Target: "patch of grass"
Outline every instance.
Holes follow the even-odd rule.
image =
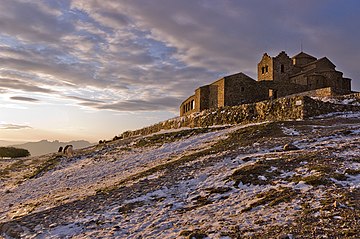
[[[242,210],[242,212],[246,212],[258,206],[263,205],[274,206],[279,204],[283,202],[289,202],[296,196],[297,192],[294,190],[290,188],[280,188],[279,190],[275,189],[272,189],[266,192],[258,194],[257,197],[261,199],[251,204],[246,208]]]
[[[6,169],[0,170],[0,178],[7,178],[10,173],[15,171],[19,171],[27,167],[26,163],[25,165],[23,159],[17,159],[15,162],[5,168]]]
[[[35,171],[34,171],[29,175],[26,177],[29,179],[35,178],[43,174],[44,173],[53,169],[60,163],[60,159],[63,157],[60,155],[56,155],[56,156],[51,158],[43,163],[37,167],[36,167]]]
[[[260,175],[263,176],[270,167],[270,166],[259,162],[254,164],[248,165],[234,171],[232,175],[231,174],[230,179],[234,181],[234,185],[236,188],[241,181],[244,184],[255,184],[259,185],[264,184],[268,184],[267,180],[260,180],[259,177]]]
[[[119,148],[119,150],[124,151],[132,151],[132,148],[130,147],[121,147],[123,148]]]
[[[346,181],[348,178],[346,175],[338,173],[335,173],[331,174],[331,177],[339,181]]]
[[[298,153],[294,154],[287,154],[276,156],[279,158],[269,160],[265,158],[259,159],[254,164],[246,166],[242,166],[238,169],[233,172],[229,179],[234,181],[234,185],[236,188],[241,181],[244,184],[249,184],[260,185],[271,184],[273,179],[285,172],[290,172],[294,170],[299,167],[300,163],[304,161],[312,161],[318,158],[318,153],[314,152],[309,153],[305,154]],[[294,181],[299,177],[292,177],[285,180]],[[268,180],[263,180],[258,177],[263,175]],[[276,169],[270,170],[272,166]]]
[[[351,175],[356,175],[360,174],[360,169],[347,169],[346,168],[345,173]]]
[[[132,213],[135,208],[143,206],[145,204],[142,202],[132,202],[134,203],[129,203],[122,206],[118,209],[118,212],[122,214],[125,214]]]
[[[323,174],[319,173],[320,174],[316,174],[308,176],[303,177],[299,176],[293,177],[291,181],[298,183],[298,182],[303,181],[307,184],[308,184],[312,186],[328,185],[331,183],[328,178],[328,177]]]
[[[335,169],[331,166],[333,165],[327,164],[323,164],[324,163],[320,164],[312,164],[308,165],[308,169],[310,170],[314,170],[321,173],[329,173],[333,171]]]
[[[232,190],[231,188],[227,187],[219,187],[215,188],[210,188],[204,189],[208,192],[210,193],[208,194],[223,194]]]
[[[229,134],[229,137],[223,140],[219,141],[216,145],[217,148],[222,149],[231,150],[235,149],[239,147],[250,146],[256,142],[260,142],[267,141],[270,137],[273,138],[282,137],[286,136],[279,125],[279,122],[271,122],[273,123],[268,123],[257,125],[247,127],[243,128]]]
[[[157,145],[161,145],[165,143],[173,142],[181,139],[185,137],[190,137],[194,135],[206,133],[223,129],[226,127],[221,127],[219,128],[201,128],[185,130],[180,131],[161,134],[157,134],[150,136],[142,138],[136,142],[135,147],[147,147]]]
[[[210,204],[213,202],[209,200],[208,197],[204,196],[200,196],[200,195],[196,197],[193,200],[196,207],[200,207],[205,205]]]
[[[185,230],[181,232],[180,232],[179,236],[186,237],[189,239],[202,239],[207,237],[207,234],[203,231],[199,229],[197,229],[192,231],[188,230]]]

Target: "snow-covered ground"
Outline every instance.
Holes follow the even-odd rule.
[[[357,113],[343,113],[301,122],[287,122],[256,124],[215,129],[206,133],[191,134],[159,144],[137,147],[138,138],[89,149],[86,153],[70,158],[62,157],[56,167],[38,176],[18,184],[8,183],[4,180],[0,203],[0,231],[3,236],[19,235],[24,238],[200,238],[232,238],[286,234],[290,238],[300,227],[307,230],[300,218],[322,218],[319,227],[330,217],[343,225],[343,230],[353,230],[346,220],[347,210],[360,211],[349,195],[358,195],[360,188],[360,121]],[[293,143],[299,150],[287,151],[281,150],[286,143]],[[270,130],[268,135],[257,136],[260,125],[262,130]],[[157,135],[182,131],[157,132]],[[335,214],[336,202],[340,205]],[[285,228],[280,233],[277,228]]]

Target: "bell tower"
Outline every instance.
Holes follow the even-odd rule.
[[[265,52],[261,60],[258,64],[258,81],[272,81],[273,79],[273,59],[266,53]]]
[[[277,57],[272,57],[270,56],[266,53],[264,54],[261,60],[258,64],[258,81],[265,81],[284,82],[288,82],[289,80],[289,76],[292,72],[293,70],[293,66],[291,58],[283,51],[276,56]]]

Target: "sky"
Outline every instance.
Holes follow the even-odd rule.
[[[356,0],[271,0],[107,0],[0,0],[0,140],[20,141],[57,140],[71,140],[84,139],[93,142],[103,139],[109,139],[127,130],[135,129],[177,116],[180,103],[193,93],[196,88],[233,73],[242,72],[256,79],[257,64],[265,52],[273,56],[284,50],[290,57],[300,52],[301,46],[304,51],[318,58],[327,56],[347,78],[352,78],[352,90],[360,90],[360,73],[359,68],[360,52],[359,43],[360,1]]]

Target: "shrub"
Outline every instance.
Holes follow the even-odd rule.
[[[30,156],[30,154],[28,150],[19,148],[9,147],[0,147],[0,157],[7,157],[14,158],[25,157]]]

